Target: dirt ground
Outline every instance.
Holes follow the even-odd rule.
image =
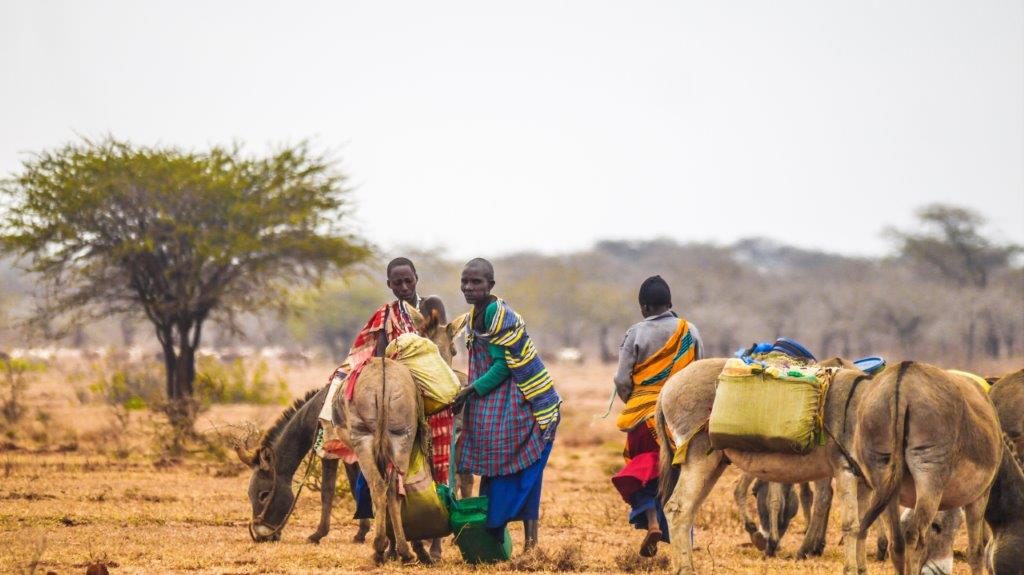
[[[349,497],[339,498],[333,512],[333,530],[317,547],[305,541],[318,522],[319,498],[305,490],[280,543],[252,544],[245,527],[250,513],[246,493],[249,471],[238,463],[203,454],[172,461],[152,453],[147,436],[157,423],[142,413],[120,428],[105,405],[81,402],[77,371],[51,373],[31,388],[29,403],[48,410],[53,435],[46,450],[7,447],[0,455],[0,573],[30,573],[35,560],[35,573],[82,574],[91,562],[106,562],[111,573],[186,573],[209,574],[394,572],[411,573],[489,573],[522,570],[549,572],[564,570],[598,573],[637,572],[669,573],[670,550],[664,545],[655,561],[635,559],[641,536],[626,523],[627,507],[613,489],[608,479],[621,465],[622,435],[613,426],[614,417],[595,419],[607,407],[612,367],[551,365],[565,403],[565,418],[544,479],[541,528],[542,555],[521,557],[522,527],[512,524],[516,558],[510,563],[477,567],[463,564],[456,549],[446,542],[444,562],[434,567],[372,564],[370,544],[354,544],[353,503]],[[696,531],[696,561],[701,574],[830,574],[842,572],[837,515],[833,517],[824,557],[799,563],[793,558],[805,526],[799,515],[783,542],[779,558],[767,560],[746,540],[730,495],[738,475],[730,468],[700,513]],[[209,433],[230,433],[238,430],[227,425],[250,421],[266,426],[281,407],[217,406],[201,416],[197,427]],[[331,366],[319,365],[295,368],[277,367],[296,395],[323,382]],[[871,563],[872,573],[891,573],[889,564]],[[956,574],[970,572],[958,556]],[[957,543],[958,553],[966,547],[962,532]]]

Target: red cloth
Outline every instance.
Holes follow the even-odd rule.
[[[416,333],[416,328],[404,302],[396,300],[377,309],[356,336],[345,361],[337,370],[343,370],[347,367],[350,373],[346,382],[345,394],[346,400],[351,400],[358,374],[366,361],[374,356],[381,331],[385,330],[388,342],[405,333]]]
[[[435,482],[447,485],[450,461],[450,445],[453,431],[454,419],[452,408],[448,407],[426,418],[431,431],[432,459],[432,472]]]
[[[353,370],[347,377],[345,383],[344,396],[347,402],[353,399],[355,387],[362,370],[365,366],[366,360],[365,360],[359,364]]]
[[[624,468],[611,479],[612,483],[626,502],[630,504],[632,495],[643,488],[652,481],[657,481],[659,474],[659,444],[651,428],[647,425],[640,425],[627,433],[626,448],[624,452],[627,462]]]

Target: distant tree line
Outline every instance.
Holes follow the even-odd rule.
[[[709,355],[730,355],[740,347],[782,336],[798,339],[822,357],[837,355],[852,357],[880,354],[892,359],[915,358],[943,365],[966,367],[1024,357],[1024,272],[1018,246],[996,244],[980,234],[984,222],[976,213],[960,207],[935,205],[920,209],[914,230],[889,230],[894,253],[884,258],[850,257],[788,246],[761,239],[742,240],[732,245],[681,244],[667,238],[645,241],[601,241],[588,250],[561,256],[523,253],[493,259],[497,273],[495,292],[513,303],[523,314],[541,349],[549,352],[560,347],[580,347],[588,357],[613,361],[625,329],[640,318],[636,291],[645,277],[659,273],[672,285],[674,310],[699,326]],[[388,296],[380,263],[318,291],[298,295],[290,333],[304,345],[320,345],[339,360],[361,322]],[[420,271],[421,292],[442,295],[452,315],[466,308],[457,286],[462,261],[409,250]]]

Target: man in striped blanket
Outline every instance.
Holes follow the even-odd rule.
[[[552,448],[556,427],[559,422],[561,400],[546,369],[526,331],[523,319],[504,301],[490,293],[495,284],[493,265],[478,257],[467,264],[461,275],[461,289],[471,308],[467,339],[469,362],[468,386],[459,393],[455,405],[464,407],[464,429],[457,461],[458,471],[482,476],[480,493],[489,499],[486,526],[495,537],[502,537],[507,522],[520,520],[524,522],[526,551],[538,543],[539,511],[543,472]]]
[[[656,553],[658,541],[668,542],[667,524],[658,496],[658,460],[659,446],[654,427],[655,406],[663,385],[671,376],[702,356],[702,345],[697,327],[672,312],[671,293],[668,283],[659,276],[652,276],[643,282],[639,294],[640,310],[644,320],[630,327],[620,348],[618,369],[614,379],[617,394],[626,404],[617,421],[618,428],[627,433],[624,455],[626,466],[612,478],[612,483],[631,507],[629,522],[639,529],[647,529],[640,549],[640,555],[650,557]]]

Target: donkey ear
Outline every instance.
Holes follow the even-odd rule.
[[[453,321],[446,326],[448,334],[451,338],[455,338],[464,328],[468,319],[469,313],[464,313],[453,319]]]
[[[406,309],[410,316],[412,320],[414,326],[418,332],[422,333],[427,321],[424,317],[420,312],[420,311],[411,306],[406,306]]]
[[[255,453],[248,450],[240,443],[235,446],[235,451],[240,461],[247,466],[252,467],[255,463]]]
[[[433,334],[436,331],[440,324],[440,312],[436,309],[431,309],[428,313],[421,331],[425,335]]]
[[[270,472],[272,469],[272,454],[269,448],[264,447],[259,450],[257,456],[259,469],[263,471]]]

